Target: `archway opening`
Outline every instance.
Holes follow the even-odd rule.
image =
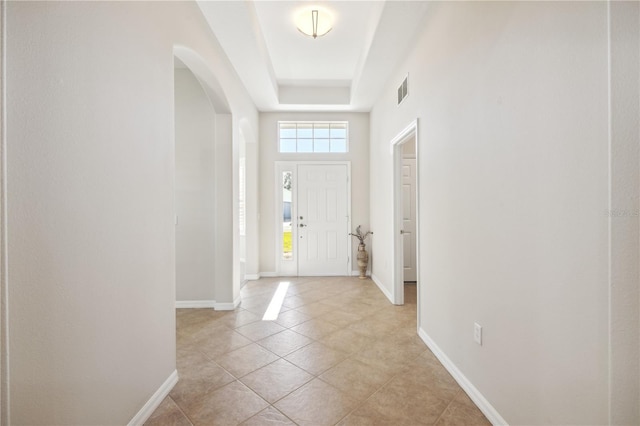
[[[238,151],[234,149],[232,123],[229,105],[216,78],[199,56],[189,49],[177,46],[174,50],[175,154],[176,273],[176,306],[180,308],[197,308],[234,309],[239,302],[240,263],[237,201],[238,181]]]

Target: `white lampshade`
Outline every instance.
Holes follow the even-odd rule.
[[[312,8],[299,14],[296,19],[296,25],[299,31],[304,34],[314,38],[320,37],[326,35],[332,28],[333,19],[331,15],[325,11],[319,8]]]

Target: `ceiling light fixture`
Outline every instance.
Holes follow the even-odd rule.
[[[306,11],[297,16],[296,23],[297,29],[302,33],[315,39],[326,35],[332,28],[332,18],[328,13],[318,8],[315,8],[310,11]]]

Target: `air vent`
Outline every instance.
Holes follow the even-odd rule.
[[[398,104],[399,106],[406,97],[407,97],[408,93],[408,74],[404,79],[402,83],[398,88]]]

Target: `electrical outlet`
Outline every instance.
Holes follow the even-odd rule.
[[[474,323],[474,340],[477,344],[482,345],[482,327],[478,323]]]

